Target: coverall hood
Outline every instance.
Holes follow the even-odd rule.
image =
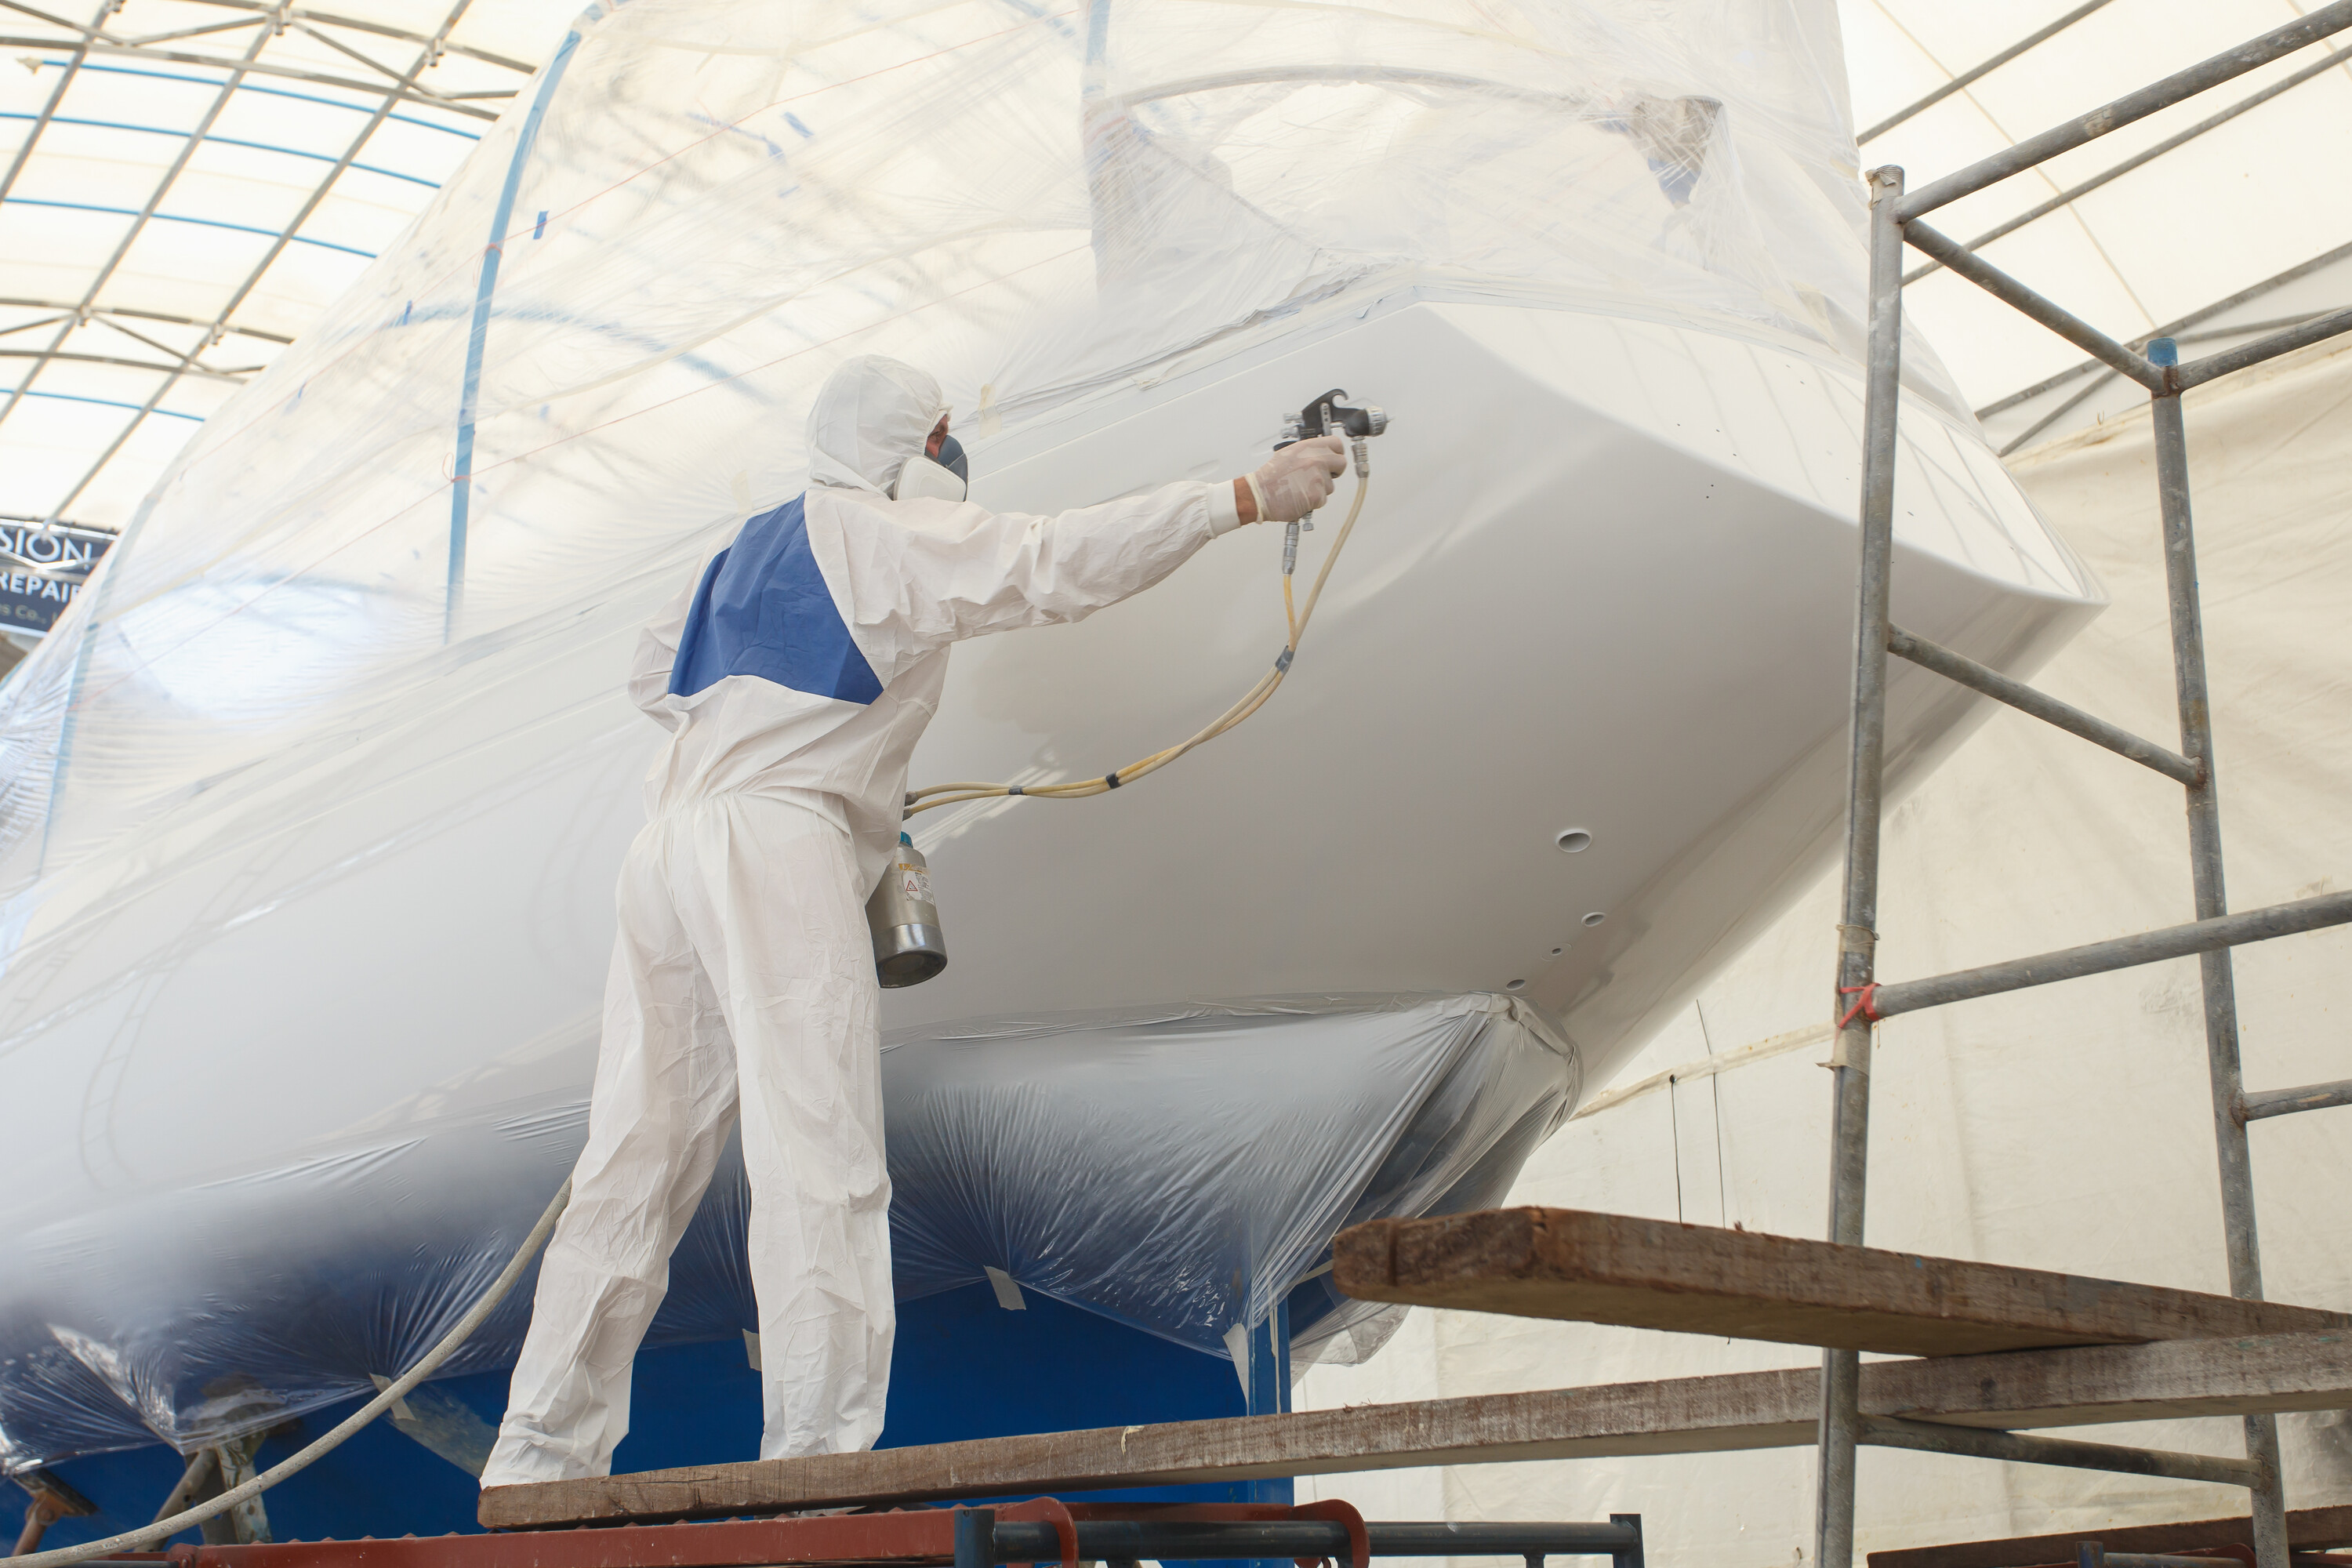
[[[820,391],[807,423],[810,484],[889,493],[907,458],[923,452],[931,431],[948,410],[934,378],[915,367],[884,356],[869,355],[848,360],[831,374]]]

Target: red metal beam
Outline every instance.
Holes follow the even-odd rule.
[[[751,1568],[755,1565],[922,1564],[952,1562],[954,1510],[935,1509],[803,1518],[385,1539],[182,1546],[153,1561],[178,1568]]]
[[[176,1546],[168,1552],[128,1555],[111,1561],[151,1563],[158,1568],[845,1568],[845,1564],[913,1567],[953,1562],[956,1508],[920,1508],[876,1513],[378,1539]],[[1352,1563],[1361,1568],[1370,1561],[1365,1524],[1352,1506],[1336,1500],[1298,1506],[1230,1504],[1075,1504],[1043,1497],[994,1508],[997,1522],[1052,1524],[1065,1568],[1076,1568],[1077,1521],[1218,1524],[1315,1520],[1339,1523],[1346,1530]]]

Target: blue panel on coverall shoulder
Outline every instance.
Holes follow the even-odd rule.
[[[874,702],[883,689],[867,660],[855,644],[814,558],[806,537],[803,496],[749,521],[731,546],[714,558],[698,585],[681,634],[668,691],[689,697],[732,675],[751,675],[804,693],[866,705]]]

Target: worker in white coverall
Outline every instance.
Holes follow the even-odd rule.
[[[1320,437],[1285,447],[1254,475],[1225,483],[1188,482],[1052,516],[993,513],[962,500],[961,480],[940,463],[950,421],[933,378],[899,362],[867,356],[841,366],[821,390],[808,424],[809,487],[802,497],[751,520],[642,635],[630,684],[636,703],[672,733],[647,779],[648,822],[625,857],[586,1144],[541,1267],[531,1321],[483,1487],[605,1475],[628,1425],[633,1357],[667,1290],[669,1258],[699,1203],[738,1115],[751,1199],[748,1254],[758,1309],[764,1399],[763,1458],[861,1450],[882,1430],[894,1329],[874,955],[863,906],[897,847],[910,752],[939,704],[950,643],[985,633],[1076,620],[1156,584],[1209,541],[1245,521],[1294,520],[1325,502],[1345,462],[1340,441]]]

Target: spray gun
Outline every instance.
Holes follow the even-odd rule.
[[[1300,530],[1312,524],[1305,518],[1290,523],[1286,538],[1282,585],[1288,637],[1272,667],[1243,699],[1192,738],[1098,777],[1038,785],[951,784],[910,791],[904,800],[904,816],[947,805],[1000,797],[1079,798],[1108,792],[1147,775],[1244,721],[1265,703],[1291,668],[1300,637],[1362,507],[1369,479],[1368,440],[1389,428],[1388,414],[1376,406],[1349,403],[1344,389],[1333,388],[1286,417],[1276,450],[1317,435],[1339,437],[1350,443],[1359,486],[1353,505],[1325,558],[1302,610],[1293,606],[1293,584]],[[926,859],[902,830],[894,863],[871,895],[866,907],[880,985],[887,989],[919,984],[942,972],[948,961]]]
[[[1386,431],[1391,420],[1381,408],[1347,402],[1347,393],[1335,387],[1287,417],[1276,450],[1315,435],[1337,436],[1350,443],[1359,484],[1345,520],[1327,550],[1302,605],[1293,606],[1293,581],[1299,524],[1290,524],[1281,583],[1288,636],[1278,656],[1240,700],[1189,738],[1102,775],[1032,784],[952,783],[911,790],[905,798],[904,815],[1006,797],[1075,799],[1099,795],[1135,783],[1231,730],[1265,706],[1286,678],[1327,582],[1361,512],[1369,489],[1369,439]],[[945,967],[926,863],[902,831],[898,863],[867,906],[885,986],[917,984]]]
[[[1355,471],[1360,480],[1369,479],[1368,440],[1385,432],[1390,417],[1378,406],[1349,403],[1345,389],[1335,388],[1308,402],[1298,413],[1285,417],[1283,438],[1275,443],[1276,451],[1314,435],[1344,437],[1350,442]],[[1286,526],[1283,569],[1285,577],[1294,574],[1299,534],[1313,529],[1312,511]]]

